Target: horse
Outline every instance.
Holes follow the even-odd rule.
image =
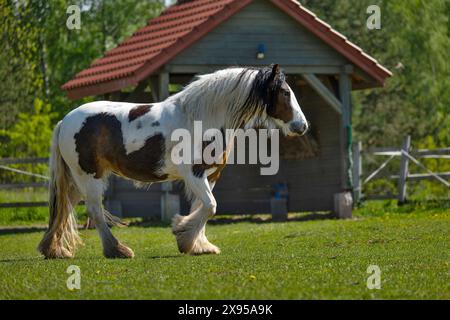
[[[180,252],[195,255],[220,253],[220,249],[208,241],[204,230],[208,219],[215,215],[217,204],[212,192],[215,184],[226,162],[226,151],[223,156],[223,162],[212,165],[187,163],[175,164],[170,154],[176,143],[169,138],[174,129],[183,128],[192,132],[194,121],[202,121],[203,130],[214,128],[219,130],[243,128],[258,126],[279,130],[286,135],[303,135],[308,129],[308,123],[295,96],[278,64],[259,68],[234,67],[199,76],[178,93],[159,103],[143,104],[103,101],[92,102],[82,105],[68,113],[54,128],[51,146],[49,196],[49,226],[37,249],[46,259],[73,258],[78,245],[82,243],[78,233],[74,207],[84,198],[89,218],[93,220],[103,245],[103,253],[106,258],[134,258],[133,250],[120,242],[111,232],[110,224],[118,224],[117,219],[103,208],[102,199],[109,175],[113,174],[145,184],[168,181],[183,181],[186,193],[191,201],[191,210],[187,216],[176,215],[172,222],[172,229]]]

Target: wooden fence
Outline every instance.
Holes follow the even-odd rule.
[[[38,174],[10,167],[10,165],[23,164],[41,164],[45,163],[48,164],[49,158],[23,158],[19,159],[11,158],[0,159],[0,170],[5,170],[13,172],[18,174],[37,177],[43,181],[39,182],[13,183],[0,184],[0,190],[14,190],[30,188],[43,188],[48,186],[48,177]],[[44,207],[48,206],[48,202],[46,201],[34,202],[14,202],[0,203],[0,208],[25,207]]]
[[[354,201],[359,202],[365,200],[398,199],[399,203],[405,203],[407,194],[407,181],[430,180],[436,180],[448,187],[450,187],[448,180],[450,179],[450,172],[443,172],[437,173],[433,172],[420,162],[418,159],[430,158],[439,159],[450,159],[450,148],[446,148],[431,150],[414,150],[411,145],[411,139],[408,135],[404,140],[401,147],[393,148],[370,148],[364,151],[361,141],[353,145],[353,173],[354,195]],[[363,195],[362,191],[363,185],[376,177],[385,178],[394,180],[398,180],[397,185],[397,194],[369,195]],[[363,159],[364,155],[369,155],[389,157],[374,171],[365,178],[363,178]],[[391,174],[383,172],[386,167],[394,158],[400,158],[400,169],[398,174]],[[410,173],[409,169],[411,162],[427,173]]]
[[[450,172],[435,173],[422,164],[418,159],[430,158],[441,159],[450,159],[450,148],[446,148],[431,150],[416,150],[412,149],[410,136],[406,136],[401,147],[393,148],[371,148],[364,150],[361,142],[354,144],[353,149],[353,173],[354,195],[354,202],[359,202],[363,200],[397,199],[401,203],[406,202],[407,181],[429,180],[434,179],[449,187]],[[13,184],[9,183],[4,184],[0,184],[0,190],[5,190],[48,187],[48,177],[10,167],[10,165],[21,164],[31,164],[48,163],[49,158],[25,158],[19,159],[5,158],[0,160],[0,170],[7,170],[19,174],[37,177],[43,181],[38,182],[18,183]],[[363,185],[374,179],[376,177],[397,180],[397,195],[392,194],[372,195],[363,195],[362,191]],[[363,176],[363,159],[365,155],[372,155],[382,157],[389,157],[379,167],[365,178]],[[49,204],[45,201],[40,202],[18,202],[0,203],[0,208],[21,207],[43,207]],[[383,172],[386,167],[394,158],[400,158],[400,171],[396,174],[391,174]],[[411,162],[427,173],[410,173],[409,169]]]

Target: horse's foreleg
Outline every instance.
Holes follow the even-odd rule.
[[[220,253],[220,249],[216,246],[210,243],[206,236],[206,223],[205,223],[198,236],[196,240],[193,248],[191,252],[193,254],[203,254],[212,253],[216,254]],[[198,209],[202,206],[202,202],[197,198],[192,202],[190,213],[191,213]],[[212,192],[215,185],[215,181],[209,181],[209,185]]]
[[[88,182],[86,189],[86,206],[90,217],[94,222],[102,242],[104,256],[108,258],[131,258],[135,256],[132,250],[118,241],[113,235],[105,220],[102,203],[103,183],[101,180],[93,180]]]
[[[197,254],[215,253],[216,254],[220,253],[220,249],[208,241],[205,234],[205,226],[208,219],[216,213],[216,202],[212,194],[212,189],[214,184],[210,185],[206,177],[202,178],[198,178],[190,174],[185,180],[185,184],[188,191],[192,193],[194,200],[191,207],[191,213],[187,216],[182,216],[178,215],[174,218],[173,225],[173,232],[176,237],[179,250],[184,253]]]

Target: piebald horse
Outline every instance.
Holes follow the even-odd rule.
[[[74,207],[84,198],[89,216],[94,222],[102,242],[104,256],[108,258],[131,258],[135,255],[132,250],[117,240],[107,224],[115,219],[102,207],[102,199],[108,175],[112,173],[142,183],[148,183],[180,180],[184,181],[186,191],[192,202],[190,214],[186,216],[176,215],[173,220],[172,227],[180,252],[192,254],[220,253],[219,248],[208,241],[205,234],[206,221],[215,214],[217,205],[212,190],[226,160],[216,165],[176,164],[171,160],[171,152],[175,144],[170,138],[173,131],[180,127],[193,132],[194,121],[201,121],[203,130],[214,128],[219,130],[245,128],[256,126],[279,130],[286,135],[303,135],[308,129],[308,124],[293,92],[278,65],[262,68],[231,68],[200,76],[180,92],[159,103],[141,104],[101,101],[84,104],[69,113],[56,126],[53,133],[50,166],[49,209],[50,213],[49,226],[37,249],[47,258],[72,258],[81,239],[78,234],[74,211]]]

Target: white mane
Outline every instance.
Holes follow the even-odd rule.
[[[251,113],[256,106],[248,106],[248,99],[258,70],[243,68],[229,68],[212,73],[200,76],[181,91],[167,100],[178,105],[193,120],[205,120],[224,116],[226,119],[221,119],[222,124],[228,128],[235,128],[241,124],[237,122],[243,120],[247,122],[251,119],[241,119],[246,112],[245,107]]]

